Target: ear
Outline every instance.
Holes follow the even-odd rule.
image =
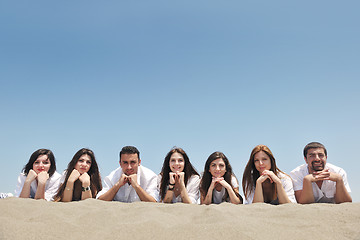
[[[139,167],[141,163],[141,159],[139,159],[138,164]]]
[[[305,162],[308,163],[306,157],[304,157]]]

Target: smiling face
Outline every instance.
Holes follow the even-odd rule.
[[[175,173],[182,172],[183,172],[185,166],[185,162],[182,154],[176,152],[172,154],[169,161],[169,166],[171,171]]]
[[[135,174],[138,172],[138,168],[140,165],[141,161],[138,157],[138,154],[134,153],[136,154],[121,154],[120,165],[125,175],[130,175]]]
[[[256,169],[260,174],[265,170],[270,170],[271,168],[271,160],[269,156],[263,151],[260,151],[254,155],[254,164]]]
[[[87,173],[90,169],[92,161],[90,156],[86,154],[83,154],[76,163],[75,168],[80,174]]]
[[[326,164],[327,158],[327,157],[323,148],[310,148],[307,153],[305,160],[308,165],[309,171],[311,173],[315,171],[320,171],[324,170]]]
[[[50,160],[49,160],[47,155],[41,155],[34,161],[33,166],[33,170],[38,174],[43,171],[44,171],[48,172],[50,168],[51,164]]]
[[[216,159],[210,163],[209,171],[212,176],[215,177],[223,177],[225,175],[226,171],[226,165],[223,159],[221,158],[217,158],[219,159]]]

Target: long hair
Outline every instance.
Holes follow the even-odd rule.
[[[47,149],[38,149],[31,155],[29,160],[27,164],[24,167],[22,171],[27,177],[27,175],[32,168],[33,170],[33,165],[39,156],[43,155],[47,155],[47,156],[50,161],[50,167],[48,173],[50,178],[55,172],[56,170],[56,164],[54,155],[52,151]]]
[[[193,175],[199,175],[197,171],[195,169],[190,162],[189,158],[183,149],[181,148],[174,147],[169,151],[164,160],[164,161],[160,175],[162,176],[161,181],[160,188],[160,192],[161,200],[163,200],[165,196],[166,192],[166,189],[169,183],[169,173],[171,172],[170,165],[170,159],[173,153],[178,153],[182,155],[184,159],[184,182],[186,187],[189,178]]]
[[[237,189],[235,189],[231,182],[233,176],[236,178],[232,170],[232,168],[226,156],[221,152],[213,152],[208,158],[205,164],[205,166],[202,178],[200,184],[200,190],[201,194],[204,198],[207,194],[212,181],[212,176],[209,170],[210,170],[210,166],[211,162],[217,159],[221,158],[224,162],[226,167],[226,171],[223,177],[226,182],[232,187],[234,191],[237,196],[241,201],[242,203],[242,198],[239,193]],[[223,198],[224,202],[229,200],[229,196],[227,190]]]
[[[55,197],[54,196],[54,201],[61,201],[63,196],[64,191],[66,187],[67,182],[70,176],[78,161],[82,155],[88,155],[91,159],[91,165],[89,170],[87,173],[90,177],[90,186],[92,194],[93,199],[99,191],[101,191],[102,187],[101,179],[97,163],[95,157],[95,156],[92,150],[86,148],[82,148],[74,155],[72,159],[68,165],[66,172],[65,181],[61,184],[57,193]],[[73,195],[74,197],[75,188],[76,184],[74,183]],[[77,179],[76,182],[80,181],[81,180]]]
[[[284,173],[276,166],[276,162],[274,157],[270,149],[265,145],[257,145],[252,151],[248,162],[243,173],[242,186],[245,197],[246,198],[248,197],[255,187],[256,185],[256,180],[260,177],[260,173],[259,172],[256,168],[254,162],[255,155],[259,152],[262,151],[270,158],[271,162],[271,166],[270,171],[274,172],[274,173],[277,177],[279,172]],[[272,183],[272,190],[273,196],[276,196],[276,188],[275,183]]]

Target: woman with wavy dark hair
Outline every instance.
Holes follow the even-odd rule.
[[[162,202],[167,203],[174,203],[178,202],[189,203],[198,203],[199,197],[199,187],[200,179],[199,175],[190,162],[189,158],[183,149],[179,148],[173,148],[168,153],[165,158],[161,172],[158,177],[158,190],[160,194],[160,198]]]
[[[293,202],[296,203],[292,181],[290,177],[279,169],[276,165],[275,159],[272,153],[268,147],[264,145],[257,145],[252,151],[248,162],[245,168],[243,176],[242,185],[245,196],[245,203],[247,204],[259,202],[263,202],[273,204],[280,204]]]
[[[226,156],[221,152],[213,152],[208,158],[206,162],[204,172],[201,181],[200,185],[201,199],[201,204],[209,204],[213,203],[218,204],[224,202],[230,202],[234,204],[242,204],[242,198],[239,193],[239,185],[237,179],[233,173],[232,168]]]
[[[25,198],[44,199],[48,201],[52,201],[55,194],[58,189],[60,182],[61,175],[56,172],[56,166],[55,159],[54,155],[51,150],[45,149],[37,149],[31,156],[28,162],[23,169],[22,173],[19,175],[18,180],[17,186],[15,192],[15,197]]]
[[[84,200],[88,198],[95,198],[97,193],[102,189],[101,178],[99,172],[98,166],[96,161],[95,156],[92,150],[86,148],[82,148],[76,153],[68,165],[67,169],[64,173],[62,181],[63,181],[54,199],[57,201],[67,202],[74,201]]]

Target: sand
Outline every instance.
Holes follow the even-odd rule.
[[[147,203],[143,202],[133,203],[107,202],[91,199],[83,201],[67,203],[57,203],[40,200],[12,198],[0,199],[0,239],[154,239],[288,239],[360,239],[360,203],[328,204],[313,204],[309,205],[289,204],[274,206],[260,203],[249,205],[233,205],[228,203],[206,206],[200,205]]]

